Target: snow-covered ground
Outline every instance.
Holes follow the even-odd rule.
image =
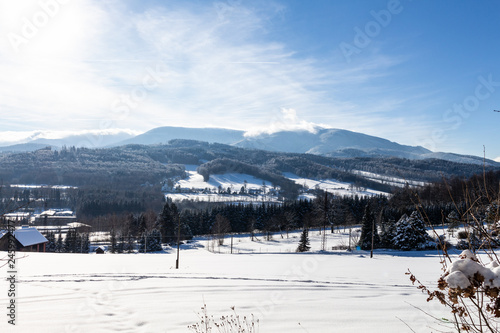
[[[58,189],[63,190],[71,189],[75,189],[79,188],[74,186],[60,185],[35,185],[17,184],[11,184],[10,187],[20,188],[25,189],[38,189],[43,188]]]
[[[235,173],[229,173],[221,175],[210,175],[208,182],[204,182],[202,175],[198,174],[196,165],[186,165],[186,172],[188,176],[186,179],[178,181],[174,186],[179,186],[182,188],[191,188],[200,189],[209,188],[216,191],[220,187],[225,191],[228,187],[233,189],[231,191],[239,191],[244,184],[248,190],[253,189],[262,189],[264,183],[268,188],[271,187],[271,183],[247,174]]]
[[[202,175],[198,174],[196,165],[186,165],[186,171],[187,175],[186,179],[179,180],[175,183],[174,188],[180,187],[184,193],[166,193],[166,197],[175,201],[188,200],[215,202],[278,202],[277,196],[270,194],[270,190],[273,188],[271,183],[247,174],[235,173],[231,173],[210,175],[208,182],[205,182]],[[258,194],[234,194],[218,193],[219,188],[226,193],[229,188],[232,193],[239,192],[243,186],[246,192],[259,191]],[[207,189],[212,193],[199,193],[199,191]],[[185,192],[193,189],[193,193],[187,193]]]
[[[390,176],[382,175],[374,173],[363,171],[357,170],[353,170],[353,173],[361,175],[370,180],[378,182],[383,184],[387,184],[398,187],[403,187],[407,184],[410,186],[425,186],[427,183],[420,181],[409,180],[402,178]]]
[[[233,173],[211,175],[208,182],[203,181],[203,176],[197,173],[197,166],[193,165],[186,165],[186,171],[187,175],[186,179],[180,180],[174,184],[174,189],[181,188],[181,193],[177,193],[173,190],[165,195],[169,198],[175,201],[187,200],[217,202],[278,202],[278,196],[272,193],[273,188],[271,183],[247,174]],[[370,189],[358,188],[349,183],[344,182],[340,182],[334,179],[317,180],[304,178],[299,177],[291,173],[284,173],[283,175],[312,192],[300,193],[300,199],[315,199],[314,189],[320,189],[341,196],[352,196],[356,195],[360,196],[389,195],[387,193]],[[248,195],[218,193],[219,188],[226,192],[229,187],[231,193],[238,192],[238,194],[243,186],[246,192],[254,192],[254,194]],[[201,193],[203,189],[208,189],[212,193]]]
[[[439,318],[450,318],[449,314],[436,302],[427,303],[425,295],[412,285],[405,273],[409,268],[422,282],[434,284],[441,273],[439,256],[434,252],[404,252],[376,251],[373,259],[364,251],[334,251],[320,252],[321,236],[318,231],[310,231],[312,253],[295,253],[300,233],[275,234],[270,242],[261,237],[253,243],[248,236],[233,237],[233,254],[230,254],[230,237],[219,250],[215,245],[216,253],[207,251],[210,241],[205,238],[199,238],[183,246],[180,253],[180,269],[175,269],[176,252],[168,247],[163,253],[145,254],[65,254],[31,253],[17,261],[16,308],[16,327],[7,323],[8,281],[2,277],[0,284],[0,300],[4,313],[0,320],[0,332],[188,332],[187,326],[198,323],[202,305],[207,304],[209,314],[217,321],[221,316],[232,314],[232,305],[238,315],[259,319],[260,332],[412,332],[428,332],[443,328],[416,307]],[[348,233],[327,234],[327,247],[348,243]],[[6,278],[9,274],[5,265],[0,271]]]
[[[296,183],[302,185],[306,188],[313,189],[317,188],[340,196],[356,196],[354,195],[363,196],[388,195],[388,193],[374,190],[371,189],[359,188],[354,187],[352,184],[338,181],[334,179],[329,179],[317,180],[299,177],[291,173],[285,173],[284,176],[292,180]],[[304,197],[308,198],[307,193]]]
[[[191,200],[196,201],[207,202],[230,203],[251,203],[274,202],[280,202],[277,197],[272,196],[254,195],[240,195],[218,194],[214,193],[208,194],[186,193],[169,193],[165,195],[174,201]]]

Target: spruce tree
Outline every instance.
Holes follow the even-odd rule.
[[[116,251],[119,253],[123,253],[124,252],[125,246],[124,237],[120,235],[119,239],[118,239]]]
[[[132,253],[134,250],[134,237],[133,237],[129,234],[126,238],[126,242],[124,250],[125,251],[128,253]]]
[[[56,243],[55,252],[59,253],[64,252],[64,246],[62,238],[61,230],[59,230],[59,232]]]
[[[156,224],[158,229],[161,233],[162,238],[165,243],[174,243],[177,239],[177,231],[179,220],[179,213],[176,205],[173,203],[166,202]]]
[[[304,228],[301,235],[299,244],[297,248],[296,252],[306,252],[310,250],[310,244],[308,234],[308,229],[306,228]]]
[[[394,248],[407,251],[414,249],[419,250],[424,248],[427,241],[428,237],[425,225],[420,215],[417,211],[413,211],[409,218],[405,213],[396,224],[396,234],[393,239]]]
[[[144,214],[140,214],[137,220],[138,229],[138,233],[141,234],[145,232],[146,232],[147,228],[146,217]]]
[[[147,243],[148,241],[147,247],[147,251],[153,252],[160,251],[162,250],[161,241],[161,234],[157,229],[153,229],[149,234],[147,238]]]
[[[109,251],[112,253],[116,253],[117,251],[117,237],[116,232],[114,228],[112,228],[110,232],[110,247]]]
[[[90,251],[90,244],[89,233],[87,232],[83,234],[81,234],[82,245],[81,248],[82,253],[89,253]]]
[[[50,231],[45,235],[45,237],[48,241],[46,245],[46,252],[56,252],[56,240],[54,232]]]
[[[396,234],[396,225],[395,221],[391,220],[381,223],[380,243],[380,247],[383,248],[389,248],[389,249],[394,247],[393,242],[394,238]]]
[[[61,252],[71,253],[75,253],[80,252],[76,249],[77,243],[77,234],[75,229],[71,228],[67,231],[63,246],[63,251]]]
[[[146,248],[146,252],[153,252],[160,251],[162,250],[161,241],[161,234],[159,230],[155,229],[152,230],[148,232],[147,232],[141,237],[140,242],[140,251],[143,252],[145,247]]]
[[[364,214],[362,218],[362,225],[360,239],[358,244],[362,250],[370,250],[372,247],[372,238],[373,242],[374,248],[378,247],[379,242],[380,242],[376,224],[375,223],[375,218],[373,214],[370,209],[369,205],[365,206]]]
[[[180,224],[180,236],[181,240],[186,239],[191,239],[193,236],[190,226],[185,223],[184,218],[181,218],[180,214],[176,205],[171,202],[167,202],[164,206],[162,213],[159,216],[156,222],[155,227],[160,231],[163,242],[166,243],[172,244],[177,242],[178,234],[179,222]]]
[[[76,232],[76,229],[75,231],[75,238],[74,249],[74,253],[82,253],[83,251],[83,235],[79,233]]]

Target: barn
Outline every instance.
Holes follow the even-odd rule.
[[[29,228],[23,227],[23,228],[15,230],[12,234],[13,235],[16,249],[16,251],[27,252],[45,252],[45,247],[48,240],[35,228]],[[0,230],[0,251],[9,251],[9,237],[11,237],[11,233],[5,230]]]

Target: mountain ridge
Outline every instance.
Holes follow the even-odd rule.
[[[243,131],[218,128],[191,128],[166,126],[155,128],[136,137],[118,143],[117,145],[126,144],[158,144],[165,143],[173,139],[192,140],[226,144],[242,148],[291,153],[304,153],[332,157],[394,157],[412,159],[441,159],[454,162],[474,164],[481,164],[485,162],[489,165],[500,166],[498,162],[476,156],[455,154],[456,153],[434,152],[420,146],[403,145],[383,138],[342,129],[316,127],[316,132],[311,132],[306,130],[286,131],[279,131],[271,134],[265,133],[249,136]]]
[[[0,148],[0,152],[13,151],[28,151],[38,149],[43,145],[55,147],[69,146],[103,148],[134,144],[148,145],[157,144],[163,144],[176,139],[202,141],[212,143],[220,143],[242,148],[291,153],[304,153],[330,157],[348,158],[353,157],[394,157],[410,159],[441,159],[454,162],[500,166],[499,162],[475,156],[441,152],[433,152],[421,146],[415,146],[405,145],[382,138],[357,132],[341,129],[316,127],[314,132],[303,130],[284,130],[272,133],[263,133],[256,135],[248,135],[246,131],[213,127],[211,128],[197,128],[165,126],[155,128],[135,136],[127,133],[119,132],[115,135],[107,133],[103,134],[78,134],[56,139],[37,138],[21,145],[12,145]]]

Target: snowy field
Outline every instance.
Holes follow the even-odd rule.
[[[230,307],[234,306],[237,315],[258,318],[259,332],[410,332],[448,331],[414,306],[439,318],[450,318],[449,314],[436,303],[426,303],[426,297],[412,285],[405,273],[409,267],[422,282],[433,283],[440,274],[439,258],[435,252],[402,252],[376,251],[373,259],[364,251],[337,251],[319,252],[321,235],[316,231],[310,231],[312,253],[295,253],[300,233],[282,234],[275,234],[270,242],[260,236],[253,243],[248,236],[233,237],[233,254],[229,254],[231,241],[227,237],[222,248],[214,247],[215,253],[207,251],[211,241],[201,238],[182,246],[180,257],[180,268],[175,270],[176,252],[168,247],[163,253],[145,254],[64,254],[32,253],[17,261],[17,314],[15,327],[7,323],[8,285],[5,278],[0,284],[0,299],[4,313],[0,322],[0,332],[189,332],[187,327],[200,321],[199,316],[203,303],[207,305],[209,314],[217,321],[221,316],[233,314]],[[328,234],[327,247],[347,244],[348,234]],[[7,267],[3,266],[1,274],[7,277]]]
[[[276,196],[252,195],[236,195],[209,193],[211,194],[184,193],[169,193],[164,196],[174,201],[190,200],[202,202],[233,203],[235,204],[240,203],[254,203],[259,204],[265,202],[274,202],[278,203],[281,202]]]
[[[338,181],[334,179],[326,179],[318,180],[303,178],[297,176],[291,173],[284,173],[284,176],[292,180],[297,184],[302,185],[306,188],[313,189],[317,188],[321,190],[329,192],[339,196],[356,196],[354,195],[363,196],[388,195],[388,193],[374,190],[370,189],[358,189],[353,187],[351,183],[343,182]],[[314,195],[310,198],[314,199]],[[305,197],[307,198],[307,194]]]
[[[175,201],[187,200],[213,202],[264,202],[278,202],[278,198],[267,193],[273,188],[271,183],[247,174],[235,173],[218,174],[210,175],[208,182],[204,181],[202,176],[196,170],[198,166],[194,165],[186,165],[186,170],[187,178],[176,182],[174,188],[179,186],[183,189],[203,190],[207,189],[214,193],[166,193],[165,196]],[[241,188],[245,187],[246,191],[259,190],[263,190],[263,184],[267,194],[246,195],[224,194],[217,193],[220,187],[224,192],[229,188],[233,194],[235,192],[240,192]]]
[[[71,189],[75,189],[79,188],[74,186],[58,185],[35,185],[15,184],[11,184],[10,187],[12,187],[24,189],[39,189],[46,188],[64,190]]]
[[[210,176],[208,182],[203,181],[203,176],[196,171],[199,166],[193,165],[186,165],[186,170],[187,178],[183,180],[179,180],[174,187],[179,186],[183,188],[190,188],[201,189],[208,188],[216,192],[219,186],[223,189],[232,188],[232,191],[239,191],[246,181],[246,185],[247,189],[261,189],[264,183],[268,188],[271,187],[271,183],[247,174],[235,173],[228,173],[220,175],[216,174]]]
[[[278,197],[268,193],[273,188],[271,183],[247,174],[233,173],[210,175],[208,182],[205,182],[202,175],[198,174],[196,165],[186,165],[186,179],[179,180],[174,184],[174,188],[181,187],[183,191],[187,190],[200,191],[208,188],[212,193],[166,193],[165,196],[175,201],[187,200],[213,202],[279,202]],[[298,177],[297,175],[290,173],[284,173],[283,175],[291,180],[307,189],[313,190],[317,188],[340,196],[362,196],[389,195],[387,193],[370,189],[361,188],[357,188],[346,182],[340,182],[334,179],[317,180]],[[217,193],[219,188],[226,192],[229,187],[232,193],[237,192],[244,186],[247,191],[259,191],[263,189],[263,185],[265,185],[266,195],[261,193],[252,195],[220,194]],[[313,200],[316,196],[313,192],[307,193],[300,194],[299,198]]]
[[[382,175],[364,171],[357,170],[353,170],[353,173],[364,176],[366,178],[373,181],[398,187],[403,187],[407,184],[410,186],[425,186],[426,182],[410,180],[405,179],[397,177]]]

